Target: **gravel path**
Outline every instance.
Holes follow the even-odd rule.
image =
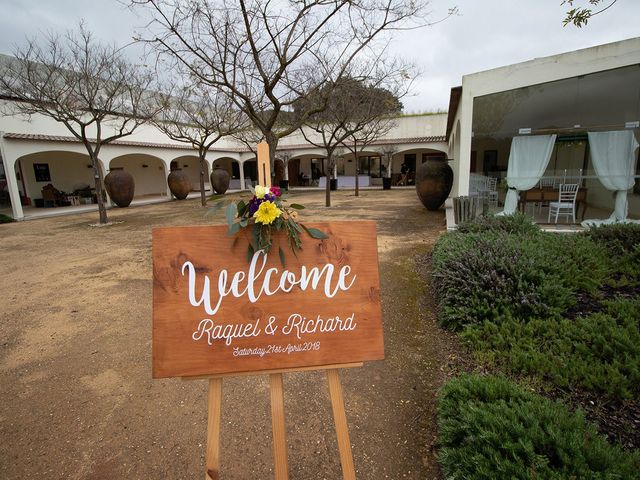
[[[0,439],[0,478],[8,480],[32,477],[76,479],[191,479],[203,477],[206,429],[206,381],[151,380],[151,230],[153,226],[222,223],[222,212],[206,218],[195,200],[109,211],[114,224],[101,229],[88,226],[96,221],[95,213],[0,225]],[[444,212],[426,212],[412,190],[364,191],[358,199],[350,192],[333,192],[334,207],[325,210],[323,193],[291,194],[289,200],[305,204],[304,218],[316,220],[345,219],[377,219],[386,359],[341,373],[358,479],[428,479],[440,477],[433,453],[435,393],[447,376],[458,350],[454,340],[435,326],[430,297],[424,295],[426,285],[413,269],[416,256],[429,251],[444,228]],[[226,379],[223,386],[222,479],[272,479],[271,427],[267,378],[258,376]],[[285,375],[285,397],[291,479],[339,479],[341,475],[326,383],[323,374],[314,372]]]

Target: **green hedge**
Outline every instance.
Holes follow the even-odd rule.
[[[624,255],[632,253],[636,248],[640,247],[640,224],[612,224],[591,228],[582,234],[596,243],[603,245],[613,255]]]
[[[607,312],[574,319],[533,319],[526,322],[512,318],[490,321],[468,327],[462,335],[472,346],[483,361],[512,374],[522,374],[540,378],[562,387],[579,386],[619,398],[639,398],[640,392],[640,299],[611,302]]]
[[[593,426],[586,423],[581,412],[571,413],[562,404],[528,392],[501,378],[468,375],[448,382],[440,392],[438,406],[439,442],[439,458],[446,479],[493,480],[510,479],[626,479],[639,478],[640,457],[638,453],[628,453],[609,444],[597,434]]]
[[[432,269],[433,283],[437,294],[440,324],[456,331],[469,324],[480,324],[487,320],[496,321],[502,317],[523,319],[536,318],[557,318],[575,303],[577,292],[595,292],[608,273],[606,249],[586,237],[574,235],[558,235],[541,232],[537,234],[511,234],[501,230],[479,233],[450,233],[440,238],[434,249]]]
[[[478,217],[463,223],[458,226],[458,231],[463,233],[503,232],[506,233],[524,235],[535,235],[541,232],[540,228],[527,216],[522,214],[517,213],[512,215],[499,216],[491,215]]]

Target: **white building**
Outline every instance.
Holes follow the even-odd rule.
[[[2,163],[0,175],[0,199],[16,220],[39,214],[36,208],[42,206],[42,188],[50,183],[58,190],[71,194],[80,191],[89,192],[94,184],[90,161],[85,149],[60,123],[43,116],[24,117],[16,115],[0,117],[0,156]],[[103,147],[100,153],[100,166],[105,176],[112,168],[123,168],[133,175],[135,182],[135,199],[170,199],[171,195],[167,185],[167,177],[172,169],[179,168],[188,173],[195,188],[199,186],[199,172],[197,152],[188,146],[171,140],[151,125],[144,125],[130,136]],[[430,155],[447,156],[448,148],[444,138],[447,114],[402,115],[394,120],[394,127],[383,137],[360,154],[361,186],[381,185],[384,173],[383,160],[385,150],[393,149],[392,164],[393,180],[397,182],[402,162],[408,162],[414,168]],[[280,141],[279,151],[288,161],[288,168],[276,169],[283,179],[288,178],[291,186],[311,185],[314,166],[321,175],[326,174],[322,150],[305,142],[301,135],[295,134]],[[217,167],[227,169],[232,176],[231,189],[244,189],[257,180],[255,155],[246,147],[230,139],[222,139],[206,156],[209,171]],[[337,168],[339,188],[353,185],[356,170],[352,155],[344,148]],[[314,182],[319,187],[324,183],[324,179]],[[81,201],[91,203],[91,195]]]
[[[611,211],[614,207],[613,194],[602,185],[595,170],[588,136],[588,132],[627,131],[638,140],[640,113],[640,37],[627,40],[533,60],[464,76],[461,87],[452,88],[446,134],[454,171],[453,196],[469,195],[471,173],[504,177],[508,169],[513,138],[518,136],[555,135],[550,158],[542,176],[560,179],[580,175],[587,194],[587,205]],[[635,189],[628,194],[629,215],[634,216],[640,215],[640,192],[635,169],[636,181]],[[637,148],[633,153],[636,170],[638,154]]]
[[[448,157],[454,172],[453,196],[468,195],[471,174],[505,177],[508,168],[512,141],[517,136],[555,135],[550,157],[542,177],[563,178],[579,174],[588,205],[613,211],[613,194],[603,186],[596,173],[587,137],[589,132],[629,131],[638,139],[640,114],[640,37],[521,63],[463,76],[461,87],[451,88],[449,114],[404,115],[396,119],[396,125],[386,136],[370,146],[360,159],[361,185],[380,185],[384,174],[383,159],[386,150],[393,149],[392,184],[397,182],[402,162],[409,164],[413,171],[429,156]],[[88,157],[83,148],[62,125],[43,117],[24,118],[13,116],[0,118],[0,202],[10,203],[13,217],[22,219],[34,213],[44,185],[51,183],[59,190],[72,192],[83,186],[93,186]],[[172,168],[180,167],[191,175],[193,184],[198,185],[197,153],[187,146],[173,142],[151,126],[143,126],[127,139],[104,147],[99,158],[104,175],[116,166],[132,172],[136,185],[136,198],[171,198],[165,179]],[[298,134],[282,139],[279,145],[279,155],[288,161],[287,168],[276,164],[276,179],[288,179],[291,186],[324,183],[313,179],[327,174],[322,150],[312,146]],[[222,140],[207,156],[208,169],[219,166],[228,170],[233,177],[231,188],[242,189],[256,180],[254,154],[247,148],[230,140]],[[337,168],[339,188],[353,186],[356,167],[353,157],[344,150]],[[624,200],[632,217],[640,215],[640,189],[637,183]],[[634,169],[639,154],[635,150]]]

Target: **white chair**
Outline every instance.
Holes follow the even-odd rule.
[[[549,202],[549,209],[548,222],[550,223],[552,215],[555,215],[555,223],[557,223],[558,217],[561,216],[571,217],[574,224],[575,222],[576,200],[579,184],[561,184],[559,187],[559,198],[557,202]]]
[[[541,177],[538,183],[538,187],[543,190],[546,189],[554,188],[555,181],[554,177]],[[536,207],[541,214],[543,208],[548,208],[550,201],[544,200],[534,204],[534,210]]]
[[[487,191],[489,205],[492,207],[497,207],[498,205],[497,178],[493,177],[487,177],[486,183],[486,187]]]

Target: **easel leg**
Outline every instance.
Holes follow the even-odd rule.
[[[270,387],[273,437],[273,444],[275,480],[288,480],[288,466],[286,440],[284,408],[283,380],[281,373],[270,374]]]
[[[355,471],[353,461],[350,441],[341,385],[338,370],[336,369],[330,369],[326,371],[336,430],[338,445],[344,480],[355,480]]]
[[[219,480],[220,452],[220,435],[221,413],[222,389],[222,378],[214,378],[209,380],[208,403],[208,421],[207,438],[206,461],[206,475],[205,480]]]

